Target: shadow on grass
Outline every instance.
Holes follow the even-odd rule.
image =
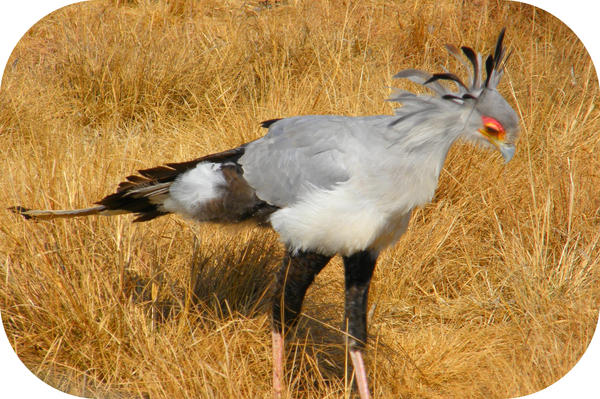
[[[339,386],[345,377],[350,378],[352,371],[346,343],[346,334],[339,328],[342,322],[341,318],[335,318],[320,315],[318,320],[304,314],[294,333],[286,341],[287,363],[291,381],[297,386],[293,389],[300,391],[305,390],[311,391],[323,389],[319,384],[325,384],[330,389],[335,386]],[[335,306],[332,304],[323,304],[319,306]],[[307,374],[314,378],[306,378]],[[295,378],[303,375],[302,379]]]
[[[191,260],[187,269],[189,274],[185,280],[187,287],[170,280],[160,271],[153,276],[141,276],[130,270],[125,271],[123,290],[123,295],[139,305],[144,306],[153,319],[158,322],[164,322],[180,315],[185,308],[199,315],[222,321],[238,315],[250,318],[269,309],[271,301],[271,285],[281,257],[280,251],[272,240],[250,240],[241,244],[234,235],[230,241],[217,247],[210,247],[202,244],[195,238]]]

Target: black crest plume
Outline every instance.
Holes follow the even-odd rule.
[[[440,98],[462,104],[466,100],[477,99],[484,89],[495,89],[499,83],[510,55],[506,56],[506,52],[503,44],[506,30],[504,27],[500,32],[493,53],[488,55],[483,63],[483,54],[475,52],[472,48],[465,46],[458,48],[452,45],[446,45],[447,50],[454,57],[469,71],[469,79],[466,84],[455,74],[448,71],[441,73],[432,74],[422,71],[413,69],[403,70],[393,77],[398,78],[405,78],[433,90]],[[399,93],[389,99],[393,101],[404,102],[410,97],[405,93]],[[453,91],[439,81],[448,81],[456,84],[457,91]],[[483,77],[483,69],[484,65],[486,74],[485,79]]]

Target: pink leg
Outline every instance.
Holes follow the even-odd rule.
[[[369,391],[367,378],[366,371],[363,360],[362,355],[360,351],[355,349],[350,349],[350,355],[354,367],[356,380],[359,392],[360,399],[370,399],[371,397]]]
[[[272,332],[272,340],[273,362],[273,395],[274,399],[281,399],[283,390],[283,363],[284,341],[281,333],[274,330]]]

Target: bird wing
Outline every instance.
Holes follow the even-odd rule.
[[[244,178],[255,190],[260,199],[276,206],[283,207],[290,205],[301,199],[304,194],[316,189],[328,190],[350,178],[351,173],[346,152],[353,144],[352,129],[347,125],[352,124],[352,118],[325,115],[286,118],[270,123],[268,134],[262,138],[247,144],[244,155],[238,160],[244,171]]]

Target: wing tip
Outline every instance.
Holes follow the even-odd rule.
[[[283,118],[273,118],[275,119],[271,119],[263,121],[260,123],[261,127],[266,128],[270,128],[270,126]]]

